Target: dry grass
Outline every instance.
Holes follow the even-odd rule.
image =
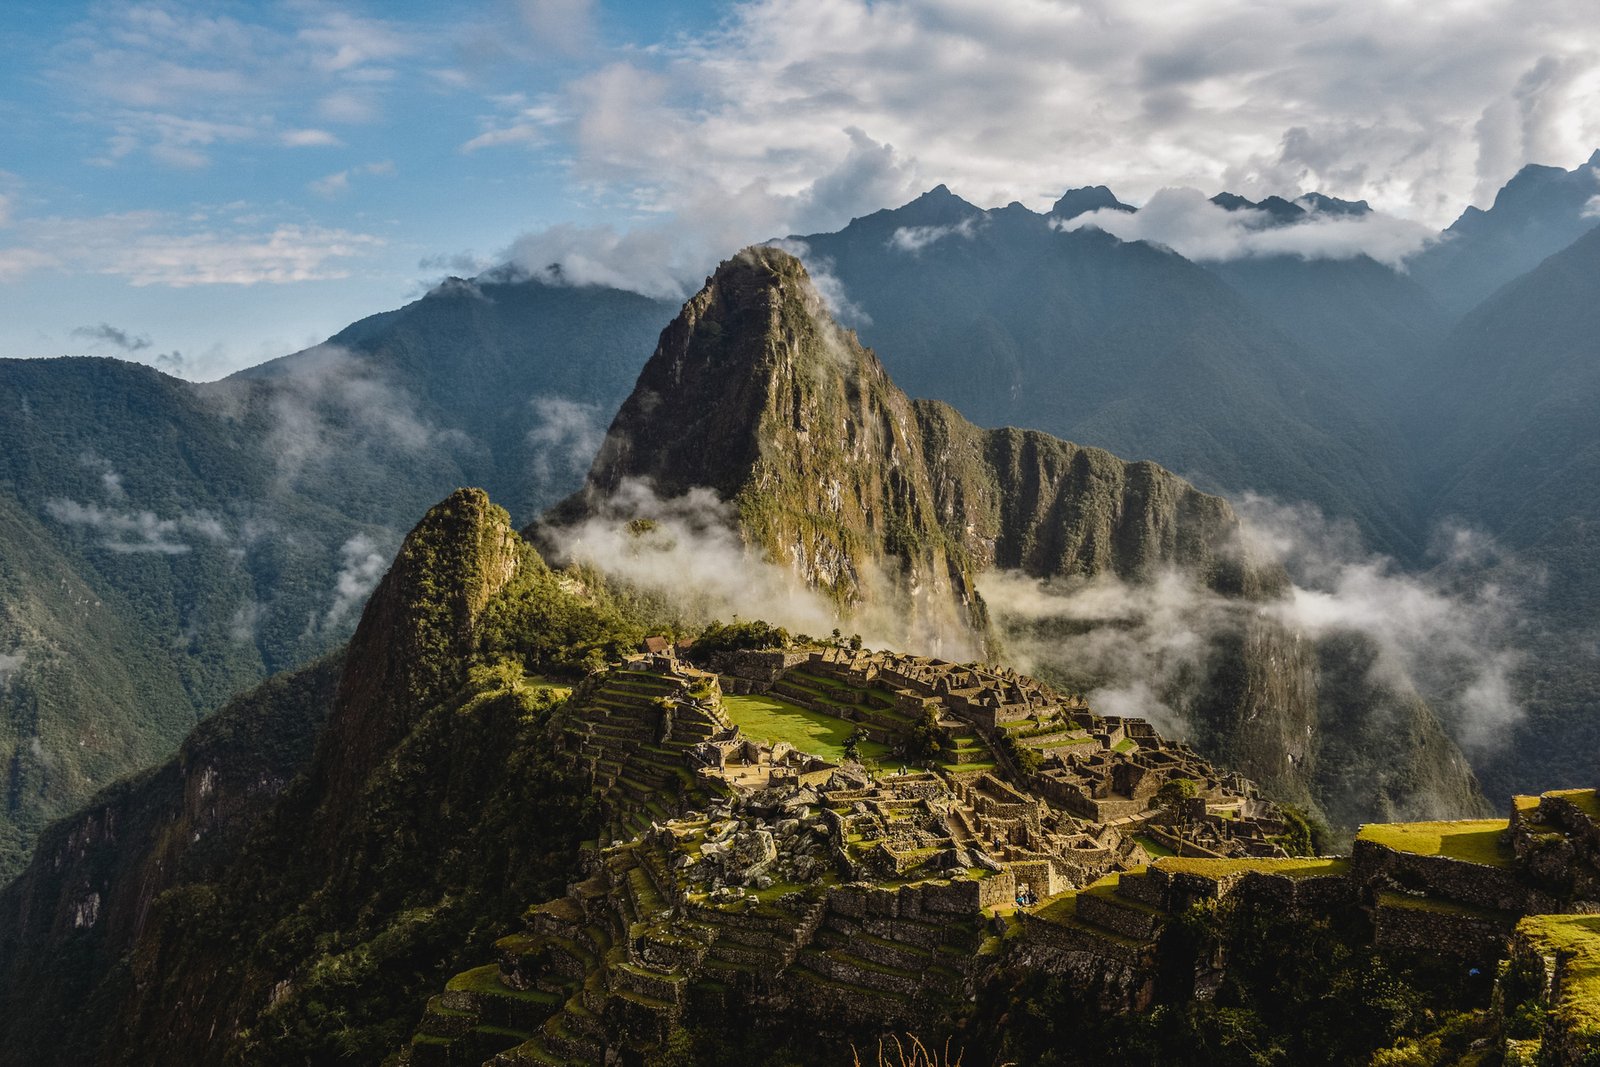
[[[956,1049],[953,1056],[948,1038],[942,1050],[930,1050],[916,1035],[906,1034],[904,1042],[898,1034],[891,1037],[892,1046],[887,1046],[880,1038],[876,1059],[871,1065],[863,1064],[859,1051],[852,1046],[854,1067],[962,1067],[962,1050]],[[1010,1063],[1001,1067],[1015,1067]]]

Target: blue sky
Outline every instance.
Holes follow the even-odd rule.
[[[579,74],[597,55],[622,54],[714,24],[719,14],[712,3],[568,5],[541,23],[514,4],[486,5],[445,22],[439,4],[84,4],[11,2],[0,9],[0,187],[7,226],[0,230],[0,355],[125,354],[175,367],[207,377],[314,343],[354,318],[399,304],[445,273],[467,270],[470,257],[494,257],[518,233],[605,210],[568,186],[564,146],[519,130],[517,115]],[[79,332],[104,323],[126,334],[133,349]],[[474,138],[497,129],[509,140],[470,148]]]
[[[351,320],[411,300],[437,279],[509,259],[534,269],[560,259],[574,278],[676,296],[739,245],[779,234],[837,228],[854,215],[900,202],[941,181],[983,207],[1014,200],[1041,208],[1070,185],[1105,182],[1136,203],[1168,187],[1360,197],[1418,228],[1444,226],[1471,200],[1482,204],[1525,161],[1577,166],[1600,142],[1600,27],[1587,0],[1386,0],[1344,5],[1314,0],[1115,3],[1083,0],[774,0],[626,3],[603,0],[485,0],[479,3],[221,2],[10,3],[0,19],[0,356],[117,354],[204,379],[317,342]]]

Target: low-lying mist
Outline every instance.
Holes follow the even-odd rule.
[[[1044,581],[1014,572],[985,573],[978,582],[1008,658],[1019,667],[1082,689],[1101,713],[1140,715],[1178,736],[1193,736],[1183,702],[1222,636],[1238,633],[1251,616],[1276,622],[1314,642],[1357,638],[1371,651],[1366,680],[1383,691],[1418,694],[1431,705],[1454,740],[1469,753],[1492,749],[1525,713],[1513,682],[1527,628],[1521,608],[1540,577],[1500,550],[1485,536],[1464,530],[1441,531],[1435,540],[1434,565],[1424,572],[1404,572],[1393,559],[1365,551],[1353,529],[1328,521],[1313,509],[1284,506],[1250,495],[1238,504],[1250,550],[1283,565],[1294,583],[1284,598],[1256,603],[1221,597],[1185,575],[1169,571],[1149,581],[1130,583],[1108,575],[1065,581]]]
[[[607,501],[602,512],[571,525],[543,529],[542,536],[558,558],[591,565],[610,577],[661,599],[678,613],[685,627],[718,621],[761,619],[796,633],[826,635],[836,628],[861,636],[866,644],[961,660],[974,659],[980,644],[969,632],[954,628],[949,617],[915,596],[853,605],[842,610],[786,566],[768,560],[740,537],[735,510],[708,489],[698,488],[673,498],[661,498],[644,480],[630,479]],[[869,588],[887,590],[895,585],[884,576],[867,575]]]

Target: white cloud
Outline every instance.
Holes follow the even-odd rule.
[[[482,132],[460,145],[462,153],[471,153],[482,149],[512,145],[533,149],[551,144],[559,126],[571,118],[562,112],[556,99],[546,96],[531,104],[522,94],[511,94],[497,99],[504,113],[479,119]]]
[[[402,58],[414,53],[418,46],[409,33],[403,31],[393,24],[377,20],[360,18],[340,11],[325,11],[317,22],[298,30],[298,41],[311,46],[313,65],[324,71],[348,74],[353,71]]]
[[[517,0],[519,9],[536,47],[568,54],[577,53],[592,43],[594,33],[593,18],[594,0]]]
[[[716,171],[714,153],[688,165],[668,164],[662,155],[709,151],[694,135],[681,140],[670,127],[650,134],[654,122],[672,122],[648,102],[654,82],[633,69],[612,67],[594,77],[587,91],[607,105],[585,116],[581,136],[597,143],[619,138],[640,147],[648,157],[661,163],[659,187],[650,194],[665,218],[630,228],[562,224],[518,238],[506,252],[506,258],[529,272],[574,283],[610,285],[661,298],[680,299],[693,291],[716,264],[737,249],[785,234],[831,228],[841,220],[909,197],[915,189],[914,173],[890,145],[878,143],[855,127],[837,129],[829,139],[833,158],[818,175],[792,191],[782,191],[760,177],[741,187],[728,187]],[[546,272],[553,263],[562,267],[559,277]]]
[[[109,5],[72,27],[47,59],[47,73],[64,97],[83,105],[74,121],[107,128],[105,149],[92,161],[113,166],[142,150],[162,165],[194,170],[211,163],[210,146],[251,142],[275,144],[289,148],[337,145],[338,139],[322,129],[280,128],[274,114],[302,110],[309,96],[321,96],[318,112],[332,122],[367,122],[379,115],[394,62],[413,56],[426,42],[416,31],[391,21],[363,18],[319,5],[297,5],[247,18],[215,13],[214,6],[166,0],[156,3]]]
[[[1005,652],[1023,669],[1054,671],[1089,689],[1091,701],[1103,711],[1144,716],[1178,737],[1193,734],[1185,709],[1220,635],[1242,632],[1259,618],[1275,621],[1314,640],[1348,634],[1369,638],[1377,653],[1371,668],[1379,681],[1401,693],[1414,690],[1427,698],[1454,738],[1469,752],[1492,749],[1525,713],[1514,680],[1523,658],[1522,597],[1540,579],[1497,551],[1484,535],[1453,530],[1442,533],[1439,563],[1427,573],[1403,573],[1392,560],[1365,552],[1352,526],[1327,523],[1315,509],[1287,507],[1253,496],[1241,502],[1248,546],[1265,558],[1282,560],[1295,580],[1288,597],[1263,604],[1220,597],[1175,571],[1136,585],[1108,576],[1049,583],[1011,572],[983,574],[977,584],[1001,630]]]
[[[364,533],[358,533],[346,541],[340,548],[340,568],[336,577],[333,602],[320,621],[320,628],[336,629],[345,625],[359,612],[387,569],[388,559],[376,540]]]
[[[397,170],[392,161],[385,160],[339,171],[309,183],[308,188],[319,195],[328,198],[336,197],[350,190],[352,176],[392,176]]]
[[[832,318],[843,325],[854,328],[870,326],[873,320],[864,309],[852,301],[847,294],[842,280],[837,277],[833,260],[828,257],[814,255],[808,243],[795,239],[781,239],[770,242],[771,246],[778,248],[803,262],[813,286]],[[819,322],[825,336],[831,336],[834,326]]]
[[[257,638],[261,625],[267,617],[267,606],[253,599],[248,599],[242,603],[230,618],[228,625],[228,635],[235,644],[248,645],[253,644]]]
[[[898,227],[887,242],[890,248],[913,254],[942,239],[951,236],[970,238],[982,216],[972,215],[956,224],[949,225]]]
[[[379,105],[371,92],[346,90],[328,94],[317,103],[317,113],[324,119],[334,122],[353,125],[367,124],[377,120],[381,113]]]
[[[527,435],[527,441],[533,450],[531,462],[535,479],[542,484],[555,482],[574,486],[588,470],[604,437],[607,416],[598,405],[581,403],[559,396],[535,396],[530,402],[534,417],[534,425]]]
[[[600,513],[574,526],[546,531],[564,558],[592,564],[608,575],[649,591],[664,594],[690,624],[713,620],[760,619],[795,632],[824,635],[836,627],[860,633],[866,643],[964,660],[973,658],[977,650],[962,622],[951,617],[943,603],[879,600],[845,616],[789,568],[772,563],[742,541],[731,506],[721,502],[712,490],[697,487],[669,500],[658,497],[649,484],[633,479],[622,484]],[[862,579],[892,587],[882,576],[866,573]],[[632,521],[650,520],[644,527]]]
[[[60,266],[61,262],[55,255],[40,249],[12,247],[14,248],[0,248],[0,282],[9,282],[28,275]]]
[[[11,675],[17,672],[25,662],[27,657],[26,650],[19,648],[13,653],[0,653],[0,685],[5,684]]]
[[[1479,0],[1431,7],[1396,1],[1330,7],[1322,1],[1109,4],[1030,1],[998,5],[981,0],[755,0],[737,6],[715,32],[658,44],[572,81],[562,100],[572,179],[593,206],[608,205],[615,225],[541,233],[521,242],[541,267],[561,255],[579,264],[579,276],[665,295],[716,260],[701,247],[723,254],[751,241],[843,225],[855,210],[899,202],[916,175],[949,182],[976,204],[997,206],[1015,199],[1041,210],[1068,186],[1104,182],[1136,202],[1174,185],[1293,198],[1308,190],[1371,203],[1380,211],[1436,228],[1531,159],[1569,165],[1599,145],[1600,24],[1579,4]],[[1379,220],[1273,238],[1292,254],[1350,254],[1353,246],[1394,261],[1416,238]],[[880,180],[866,181],[846,165],[838,131],[853,128],[855,162],[877,159]],[[500,122],[478,144],[536,137]],[[645,259],[664,266],[675,285],[628,265]],[[846,196],[826,196],[836,178]]]
[[[16,246],[0,250],[0,279],[52,269],[122,277],[134,286],[161,285],[178,287],[209,284],[288,283],[346,277],[349,272],[346,262],[370,256],[385,243],[375,236],[319,226],[284,223],[266,231],[155,212],[141,211],[87,218],[52,217],[22,220],[13,230]]]
[[[219,519],[207,512],[199,511],[164,520],[148,510],[128,511],[62,498],[53,498],[45,503],[45,514],[66,525],[86,528],[102,535],[101,546],[117,554],[151,554],[178,555],[190,552],[195,537],[218,544],[228,541],[228,534]]]
[[[1203,261],[1282,255],[1312,258],[1345,259],[1365,255],[1395,267],[1437,238],[1435,232],[1424,225],[1376,212],[1361,215],[1309,214],[1304,220],[1278,226],[1267,212],[1250,209],[1228,210],[1213,203],[1196,189],[1161,189],[1137,213],[1102,209],[1056,223],[1063,230],[1096,227],[1127,241],[1145,241],[1167,247],[1192,260]]]
[[[1490,537],[1473,529],[1441,528],[1434,537],[1435,565],[1424,573],[1406,573],[1391,559],[1361,551],[1359,537],[1348,524],[1329,523],[1315,508],[1286,506],[1249,494],[1237,503],[1255,546],[1283,560],[1296,581],[1289,600],[1276,607],[1280,618],[1313,637],[1350,630],[1371,637],[1380,653],[1376,666],[1390,681],[1413,686],[1432,702],[1457,741],[1469,751],[1486,749],[1504,740],[1504,730],[1523,717],[1524,709],[1512,681],[1525,656],[1526,622],[1522,606],[1545,577],[1499,549]]]
[[[337,147],[343,143],[338,137],[327,131],[313,128],[284,130],[279,136],[280,142],[287,147]]]

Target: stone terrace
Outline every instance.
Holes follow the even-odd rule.
[[[499,941],[497,961],[457,975],[430,1004],[404,1059],[410,1064],[588,1064],[657,1045],[686,1013],[714,1015],[737,1007],[876,1028],[917,1029],[948,1019],[1001,960],[1095,979],[1107,1007],[1144,1008],[1152,997],[1159,941],[1170,920],[1195,904],[1239,900],[1294,916],[1362,913],[1379,947],[1449,953],[1486,967],[1514,952],[1544,962],[1552,1021],[1600,957],[1589,924],[1533,924],[1519,918],[1596,910],[1600,807],[1592,790],[1516,799],[1510,820],[1365,826],[1349,859],[1287,859],[1270,839],[1282,823],[1246,781],[1217,773],[1184,746],[1163,740],[1141,720],[1101,717],[1023,677],[929,660],[835,650],[733,656],[715,676],[662,655],[638,657],[579,685],[560,722],[564,742],[589,773],[607,812],[602,837],[587,854],[587,877],[527,913],[523,930]],[[875,771],[744,737],[721,707],[721,691],[764,693],[855,724],[886,745],[931,714],[946,735],[946,757],[924,767]],[[1019,776],[1010,755],[1020,742],[1038,741],[1042,769]],[[1555,1059],[1583,1045],[1570,1026],[1546,1034]],[[1185,777],[1197,795],[1156,805],[1161,782]],[[1180,853],[1152,859],[1146,844]]]

